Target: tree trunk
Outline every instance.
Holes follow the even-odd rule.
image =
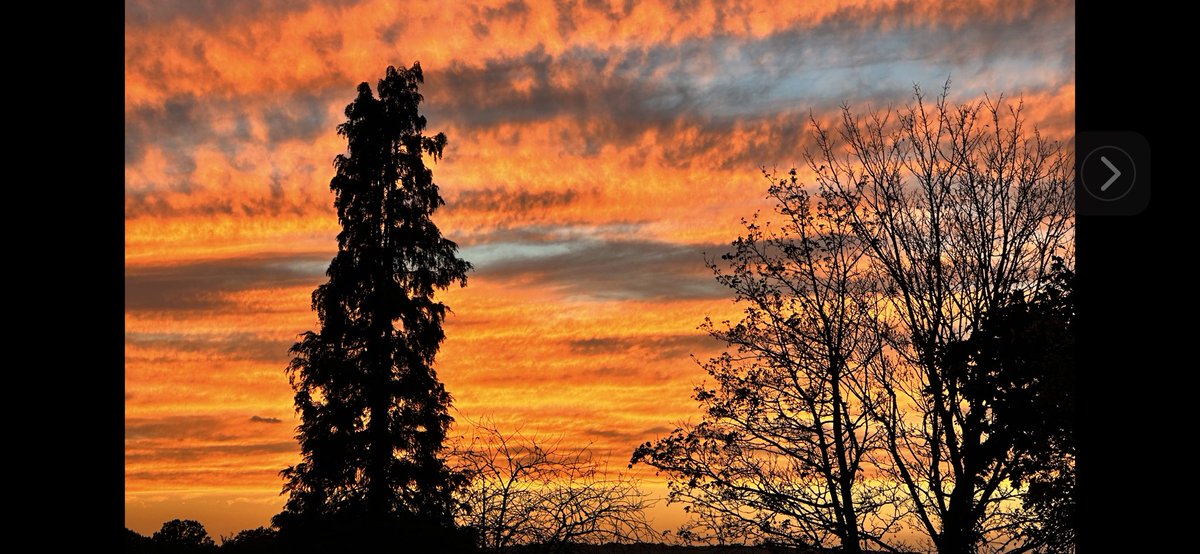
[[[391,382],[390,327],[390,320],[386,326],[380,324],[379,338],[373,353],[374,365],[370,370],[371,385],[364,391],[368,398],[370,417],[367,430],[369,443],[367,459],[364,471],[368,485],[366,493],[367,508],[373,519],[381,522],[392,510],[392,500],[391,481],[388,477],[388,469],[392,456],[392,436],[389,428],[391,397],[390,392]]]
[[[853,554],[861,554],[861,540],[858,527],[859,523],[857,517],[852,491],[853,482],[856,472],[851,470],[848,466],[843,424],[843,400],[841,396],[839,381],[840,373],[835,372],[832,381],[833,427],[835,451],[835,457],[839,472],[837,481],[839,488],[836,494],[840,495],[841,501],[842,522],[844,527],[841,539],[843,551]]]
[[[948,509],[943,518],[943,530],[941,540],[938,544],[938,554],[972,554],[976,552],[977,537],[975,531],[974,517],[972,517],[974,488],[970,482],[959,482],[955,483],[954,489],[951,493]]]

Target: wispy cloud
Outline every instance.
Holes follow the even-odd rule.
[[[556,291],[566,296],[598,299],[685,299],[722,297],[725,293],[704,266],[704,251],[724,251],[724,246],[697,247],[693,245],[643,241],[614,241],[585,240],[555,244],[543,251],[522,249],[520,244],[488,244],[485,248],[500,255],[479,267],[480,278],[508,281],[518,280],[531,286]]]
[[[276,424],[282,422],[281,418],[269,417],[264,417],[256,415],[250,418],[250,421],[254,423]]]
[[[127,311],[173,311],[210,309],[229,300],[230,294],[250,289],[273,289],[304,284],[316,284],[329,262],[330,257],[321,255],[289,256],[263,254],[251,257],[225,258],[172,265],[127,267],[125,278],[125,303]]]

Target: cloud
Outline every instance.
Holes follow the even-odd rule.
[[[621,430],[610,428],[591,427],[581,430],[586,436],[604,438],[610,443],[625,445],[635,445],[646,440],[664,435],[670,432],[671,428],[664,426],[654,426],[646,429],[628,430]],[[622,456],[627,456],[627,451],[612,452],[618,459]]]
[[[809,20],[778,18],[763,34],[725,31],[713,26],[679,40],[564,41],[562,48],[550,48],[536,37],[522,36],[524,46],[513,51],[472,47],[495,39],[486,36],[463,41],[458,52],[439,62],[426,61],[428,106],[440,118],[468,128],[502,121],[511,122],[550,117],[562,113],[652,122],[681,112],[751,112],[784,101],[802,101],[809,107],[826,108],[851,97],[905,90],[914,81],[939,83],[950,73],[968,79],[989,67],[1011,60],[1031,65],[1023,71],[1004,71],[991,76],[990,88],[1029,88],[1030,81],[1061,72],[1073,64],[1070,2],[941,6],[904,2],[861,8],[832,8]],[[494,7],[460,7],[466,14],[424,14],[418,7],[389,26],[409,32],[426,16],[463,19],[476,27],[537,18],[537,12],[571,13],[617,29],[630,18],[629,10],[613,11],[514,2]],[[234,96],[206,95],[234,107],[309,94],[314,84],[307,81],[302,89],[258,88],[235,89]],[[305,42],[287,49],[328,51],[320,57],[346,55],[345,35],[317,27],[295,31]],[[373,81],[379,67],[342,82],[324,80],[319,89],[338,90],[348,99],[356,81]],[[659,6],[668,20],[687,21],[698,7]],[[759,14],[723,6],[716,9],[730,19],[778,15],[765,11]],[[186,64],[209,64],[208,57],[190,51]],[[278,31],[260,38],[270,44],[291,38]],[[564,37],[585,32],[576,26],[558,27]],[[167,103],[198,91],[166,92]],[[182,75],[162,75],[163,86],[187,79]],[[206,35],[195,44],[220,43],[224,37]],[[1060,71],[1029,71],[1040,66]],[[331,37],[314,43],[313,36]],[[129,68],[135,76],[142,68]]]
[[[281,427],[270,430],[255,429],[259,423],[269,424],[283,422],[277,418],[256,415],[248,419],[234,415],[199,414],[149,417],[127,417],[125,422],[126,470],[134,475],[159,472],[213,470],[236,459],[265,455],[295,453],[298,448],[288,429]],[[196,464],[191,468],[175,464]]]
[[[157,352],[198,355],[216,360],[241,360],[278,363],[288,358],[289,349],[295,341],[273,337],[265,337],[255,332],[210,333],[133,333],[127,332],[125,342],[127,346]]]
[[[199,103],[193,95],[181,95],[171,98],[160,105],[138,107],[126,112],[125,125],[125,164],[134,163],[142,160],[148,142],[173,145],[176,152],[195,145],[195,141],[185,141],[181,143],[175,138],[181,130],[190,130],[192,136],[208,131],[210,127],[206,119],[199,114]]]
[[[1073,64],[1072,34],[1062,28],[1071,14],[1054,5],[1000,18],[978,17],[950,22],[927,22],[909,6],[894,6],[879,20],[865,20],[860,13],[847,11],[809,26],[782,28],[759,38],[731,35],[701,36],[678,42],[650,43],[634,42],[608,48],[577,46],[556,53],[537,46],[516,56],[454,61],[448,66],[428,70],[429,110],[465,128],[548,118],[563,113],[613,122],[620,129],[625,122],[656,127],[680,117],[689,121],[707,115],[751,115],[777,111],[784,106],[829,110],[844,101],[903,100],[914,81],[937,87],[949,75],[957,75],[965,94],[1045,88]],[[1015,66],[999,73],[988,68],[1006,64]]]
[[[596,299],[670,299],[715,298],[726,296],[725,292],[712,278],[704,264],[703,253],[720,251],[724,246],[701,246],[649,241],[623,240],[582,240],[566,243],[542,252],[521,249],[521,245],[489,245],[493,251],[511,252],[511,256],[500,256],[477,264],[479,279],[528,282],[529,286],[551,288],[564,295]]]
[[[587,356],[601,355],[608,356],[628,356],[635,353],[634,358],[642,359],[643,354],[652,359],[676,360],[685,359],[690,355],[711,351],[722,345],[704,333],[698,331],[693,334],[667,335],[652,335],[644,334],[621,336],[604,336],[574,339],[569,342],[570,351],[575,354]]]
[[[211,309],[227,302],[225,294],[251,289],[284,287],[311,284],[315,287],[330,259],[329,255],[312,254],[286,255],[262,255],[201,261],[159,266],[148,265],[125,268],[125,311],[182,311]]]
[[[496,7],[486,6],[472,6],[477,22],[472,28],[478,38],[484,38],[490,35],[490,25],[505,22],[511,22],[515,20],[525,20],[532,12],[530,5],[523,0],[507,0],[502,4]],[[389,38],[388,42],[393,41]]]
[[[273,442],[238,444],[199,444],[191,446],[174,446],[160,445],[150,449],[142,450],[134,448],[127,448],[125,457],[127,468],[133,464],[172,462],[185,462],[194,463],[203,459],[248,456],[267,454],[280,454],[296,452],[300,449],[295,441],[278,441]]]
[[[184,155],[200,145],[212,144],[229,158],[234,158],[237,152],[251,143],[262,143],[273,147],[288,141],[308,141],[322,133],[332,133],[339,122],[340,108],[353,99],[353,87],[345,86],[278,94],[241,96],[232,98],[214,97],[198,97],[189,93],[171,97],[162,103],[133,106],[125,112],[125,160],[127,164],[140,162],[152,145],[177,156]]]
[[[989,45],[988,28],[1026,28],[1027,37],[1037,37],[1048,26],[1073,26],[1073,2],[996,2],[988,0],[947,4],[934,2],[794,2],[763,8],[722,1],[692,3],[647,1],[612,7],[591,3],[530,0],[524,3],[496,2],[489,6],[413,4],[403,8],[382,0],[348,5],[344,3],[304,3],[299,8],[272,3],[235,10],[225,18],[212,9],[195,9],[176,15],[178,8],[150,9],[138,2],[126,15],[136,24],[126,28],[127,99],[134,102],[155,101],[186,90],[198,94],[279,91],[338,80],[356,82],[351,76],[374,74],[401,50],[407,59],[420,59],[430,67],[446,67],[455,62],[478,64],[493,58],[516,57],[540,48],[553,57],[579,47],[604,52],[628,48],[669,47],[691,41],[714,41],[726,38],[747,42],[788,31],[820,33],[824,28],[864,42],[893,30],[915,30],[934,41],[981,35],[981,40],[958,43]],[[328,42],[330,34],[342,37],[337,47],[313,47],[314,36]],[[1022,42],[1005,33],[1005,49],[1018,48]]]
[[[245,442],[248,437],[253,438],[253,432],[246,428],[244,419],[219,415],[171,415],[171,416],[127,418],[125,422],[125,440],[133,444],[162,441],[177,442],[186,441],[199,444],[230,443]],[[280,418],[255,415],[247,420],[252,423],[261,423],[270,424],[283,422]]]
[[[222,0],[189,0],[185,2],[163,2],[152,0],[126,0],[124,13],[126,26],[148,26],[174,22],[180,22],[207,27],[226,25],[255,18],[282,18],[291,13],[307,10],[318,4],[340,6],[350,6],[362,0],[240,0],[236,2],[229,2]]]
[[[512,189],[505,187],[463,190],[447,202],[447,211],[484,212],[496,212],[510,214],[517,214],[572,204],[581,195],[574,189],[535,192],[521,189]]]
[[[283,101],[271,104],[262,110],[267,139],[274,144],[291,140],[309,140],[319,134],[332,132],[339,121],[332,121],[329,115],[329,105],[339,102],[339,98],[345,96],[345,91],[337,90],[330,90],[314,93],[303,93],[290,96]],[[341,103],[349,103],[348,99]]]
[[[984,92],[1044,95],[1073,84],[1073,27],[1071,3],[981,4],[960,8],[905,2],[822,10],[811,20],[780,19],[762,33],[706,32],[678,40],[606,42],[584,41],[558,49],[536,42],[516,52],[470,50],[439,65],[426,64],[425,110],[434,127],[450,131],[452,167],[456,155],[489,152],[471,161],[482,167],[517,166],[499,173],[503,183],[475,189],[524,190],[534,202],[553,192],[528,190],[556,177],[555,173],[520,171],[524,155],[562,160],[562,167],[583,166],[618,155],[625,168],[734,170],[797,161],[808,143],[807,114],[828,118],[844,100],[863,110],[907,102],[914,81],[933,91],[952,76],[956,98],[973,98]],[[127,167],[126,217],[305,217],[328,205],[329,160],[344,147],[332,132],[357,80],[373,81],[379,67],[351,79],[333,76],[295,88],[239,89],[206,95],[190,89],[167,94],[159,101],[127,105],[125,150]],[[539,3],[518,2],[473,8],[461,17],[493,26],[530,18],[548,7]],[[636,9],[559,5],[548,9],[605,26],[639,16]],[[322,60],[345,49],[346,34],[316,27],[305,32],[303,50],[321,51]],[[760,17],[738,7],[717,2],[712,9],[731,21]],[[529,139],[533,124],[548,125],[554,142]],[[710,3],[659,7],[667,13],[705,11]],[[159,172],[139,171],[149,151],[159,153]],[[1060,109],[1047,112],[1057,128],[1069,123]],[[599,183],[569,183],[568,190],[602,189]],[[173,83],[185,78],[167,73],[147,80]],[[400,25],[408,30],[422,15],[414,13]],[[192,52],[188,64],[201,64],[208,56]],[[587,24],[556,32],[580,34]],[[139,75],[140,67],[130,67],[126,75]],[[316,16],[327,7],[312,4]]]
[[[222,420],[214,416],[195,415],[193,416],[170,416],[159,418],[127,418],[125,422],[125,437],[126,441],[149,439],[198,439],[219,441],[233,439],[232,435],[221,432]]]

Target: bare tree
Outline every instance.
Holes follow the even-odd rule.
[[[569,545],[585,543],[630,542],[657,539],[658,533],[649,525],[645,510],[653,503],[628,474],[609,474],[604,464],[594,458],[588,447],[570,451],[562,447],[560,439],[546,441],[517,432],[503,433],[490,421],[473,423],[473,436],[455,451],[458,468],[469,477],[469,484],[460,491],[460,524],[476,529],[481,550],[499,552],[516,545],[524,545],[535,551],[564,552]]]
[[[745,317],[735,324],[707,321],[702,328],[735,349],[702,365],[716,386],[696,388],[695,399],[703,405],[704,417],[700,424],[683,426],[665,439],[639,447],[632,458],[668,473],[671,502],[685,502],[696,517],[680,532],[685,538],[705,542],[767,541],[792,545],[837,546],[848,552],[861,552],[864,547],[894,549],[887,536],[904,514],[895,501],[896,486],[871,474],[871,454],[884,446],[883,428],[870,417],[878,408],[880,387],[869,367],[883,352],[874,322],[876,280],[869,273],[865,257],[870,251],[854,230],[853,208],[836,190],[825,188],[812,197],[798,185],[794,168],[783,179],[765,171],[777,218],[743,221],[747,233],[732,243],[733,251],[708,263],[719,282],[733,290],[737,301],[746,303]]]
[[[1016,293],[1032,296],[1046,279],[1055,257],[1071,258],[1073,223],[1073,166],[1070,152],[1058,143],[1026,130],[1020,104],[988,99],[956,106],[948,103],[946,90],[929,106],[918,87],[913,103],[902,109],[876,112],[860,119],[845,107],[835,136],[813,121],[818,151],[807,158],[821,188],[836,191],[852,209],[855,233],[870,249],[866,258],[880,281],[887,308],[878,312],[878,335],[886,344],[885,355],[871,360],[887,401],[872,405],[876,421],[885,429],[887,459],[879,466],[906,489],[906,505],[939,552],[958,554],[989,548],[1014,548],[1023,540],[1013,529],[1023,490],[1010,482],[1012,464],[1022,456],[994,412],[989,367],[966,371],[947,360],[950,346],[964,342]]]
[[[1016,411],[995,409],[1030,388],[1041,365],[1007,359],[995,341],[970,341],[1015,298],[1033,298],[1046,286],[1054,259],[1071,259],[1072,169],[1070,153],[1059,144],[1025,130],[1020,106],[988,99],[953,107],[944,94],[930,107],[918,88],[911,105],[857,116],[846,106],[834,133],[812,118],[816,148],[804,157],[815,179],[807,192],[793,168],[784,179],[766,171],[776,209],[771,218],[744,221],[746,232],[711,269],[746,307],[742,320],[702,326],[733,349],[702,365],[716,384],[695,389],[703,420],[638,448],[632,457],[667,473],[672,502],[684,502],[695,516],[681,532],[687,538],[712,542],[766,541],[795,545],[837,546],[846,551],[900,548],[896,532],[903,527],[922,532],[939,552],[958,554],[986,549],[1032,549],[1042,544],[1023,533],[1036,511],[1024,509],[1020,467],[1032,442],[1017,435],[1030,431],[1010,419]]]

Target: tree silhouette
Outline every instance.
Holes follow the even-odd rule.
[[[225,552],[247,554],[267,554],[279,551],[277,531],[266,527],[253,528],[240,531],[233,536],[222,540],[221,551]]]
[[[717,275],[748,306],[741,322],[707,330],[737,349],[704,365],[717,386],[698,388],[695,397],[704,408],[704,420],[637,449],[632,457],[668,473],[673,501],[685,501],[697,516],[689,530],[715,540],[743,540],[748,535],[797,545],[835,540],[850,552],[870,543],[890,549],[885,536],[897,524],[924,532],[932,548],[947,554],[1042,547],[1070,518],[1071,503],[1052,499],[1056,493],[1072,491],[1073,458],[1068,412],[1060,410],[1072,359],[1050,343],[1070,344],[1053,327],[1067,321],[1058,275],[1069,274],[1073,214],[1072,159],[1062,145],[1025,130],[1021,107],[990,99],[953,106],[944,93],[930,106],[917,88],[912,104],[859,117],[846,106],[834,132],[812,119],[816,150],[805,154],[816,194],[810,195],[796,177],[771,178],[778,218],[749,222]],[[1042,334],[1021,337],[1018,331],[1038,321]],[[1052,430],[1037,425],[1037,419],[1051,419]]]
[[[481,551],[499,553],[521,546],[523,552],[557,553],[571,551],[580,544],[624,543],[653,540],[659,536],[648,523],[645,511],[652,503],[628,475],[607,473],[587,448],[566,451],[557,440],[546,441],[519,432],[503,433],[490,420],[473,423],[474,436],[455,453],[457,463],[471,480],[460,491],[462,509],[459,517],[463,524],[475,530]]]
[[[183,553],[215,551],[216,547],[215,543],[202,524],[194,520],[186,520],[174,519],[163,524],[161,528],[152,535],[151,540],[157,552],[174,552]]]
[[[987,432],[1013,453],[1008,477],[1015,483],[1028,485],[1022,500],[1025,510],[1011,514],[1010,536],[1020,541],[1020,550],[1036,549],[1048,552],[1069,552],[1074,550],[1075,474],[1074,400],[1075,374],[1074,341],[1075,308],[1073,292],[1074,273],[1058,258],[1035,293],[1018,292],[987,315],[979,330],[966,340],[947,346],[947,364],[955,372],[970,374],[964,381],[971,384],[962,393],[973,404],[989,403],[995,416]]]
[[[123,536],[124,540],[123,551],[128,554],[134,554],[152,552],[154,545],[151,539],[126,527]]]
[[[669,498],[674,502],[686,502],[695,519],[680,534],[699,542],[769,541],[780,545],[837,547],[846,552],[861,552],[865,546],[887,545],[885,535],[895,528],[901,513],[894,508],[895,484],[863,479],[872,454],[882,446],[881,427],[872,423],[870,412],[879,388],[866,366],[881,354],[881,342],[874,332],[872,292],[878,283],[862,265],[868,250],[854,234],[850,208],[836,192],[825,188],[812,196],[799,187],[795,170],[780,178],[764,170],[778,218],[773,224],[758,217],[743,222],[747,232],[732,243],[733,251],[708,262],[717,279],[746,304],[744,318],[735,324],[706,321],[702,328],[735,349],[701,365],[715,382],[697,387],[694,397],[704,408],[702,423],[683,426],[661,441],[644,444],[634,452],[633,463],[645,462],[671,475]]]
[[[989,99],[957,106],[948,102],[946,89],[931,106],[917,88],[913,103],[902,109],[859,118],[845,108],[836,139],[814,122],[818,153],[807,158],[819,185],[838,192],[854,209],[855,232],[870,249],[868,259],[886,302],[877,319],[886,354],[875,361],[885,400],[874,407],[875,418],[885,429],[887,456],[879,468],[906,488],[906,507],[940,553],[953,554],[1012,548],[1023,540],[1011,525],[1025,490],[1012,479],[1022,454],[1014,445],[995,402],[977,391],[988,387],[994,368],[966,371],[952,359],[954,347],[982,330],[991,315],[1018,295],[1032,296],[1045,286],[1056,256],[1070,257],[1073,222],[1073,163],[1063,145],[1026,130],[1021,106]]]
[[[447,142],[444,134],[425,136],[426,118],[418,113],[423,75],[418,62],[409,69],[388,67],[374,97],[368,83],[361,83],[337,131],[348,140],[348,153],[335,157],[336,174],[330,184],[342,230],[338,236],[338,251],[327,270],[328,281],[313,292],[312,305],[320,320],[320,331],[308,331],[292,348],[293,359],[288,370],[301,420],[297,433],[303,461],[283,471],[289,496],[284,511],[275,518],[283,536],[312,548],[324,539],[345,548],[349,539],[369,545],[399,540],[398,535],[407,532],[430,534],[453,528],[452,493],[461,481],[442,459],[443,441],[452,419],[447,410],[451,400],[431,365],[444,337],[442,323],[448,307],[433,298],[434,292],[457,282],[464,287],[470,264],[456,256],[457,244],[443,237],[430,218],[444,202],[423,158],[439,159]]]

